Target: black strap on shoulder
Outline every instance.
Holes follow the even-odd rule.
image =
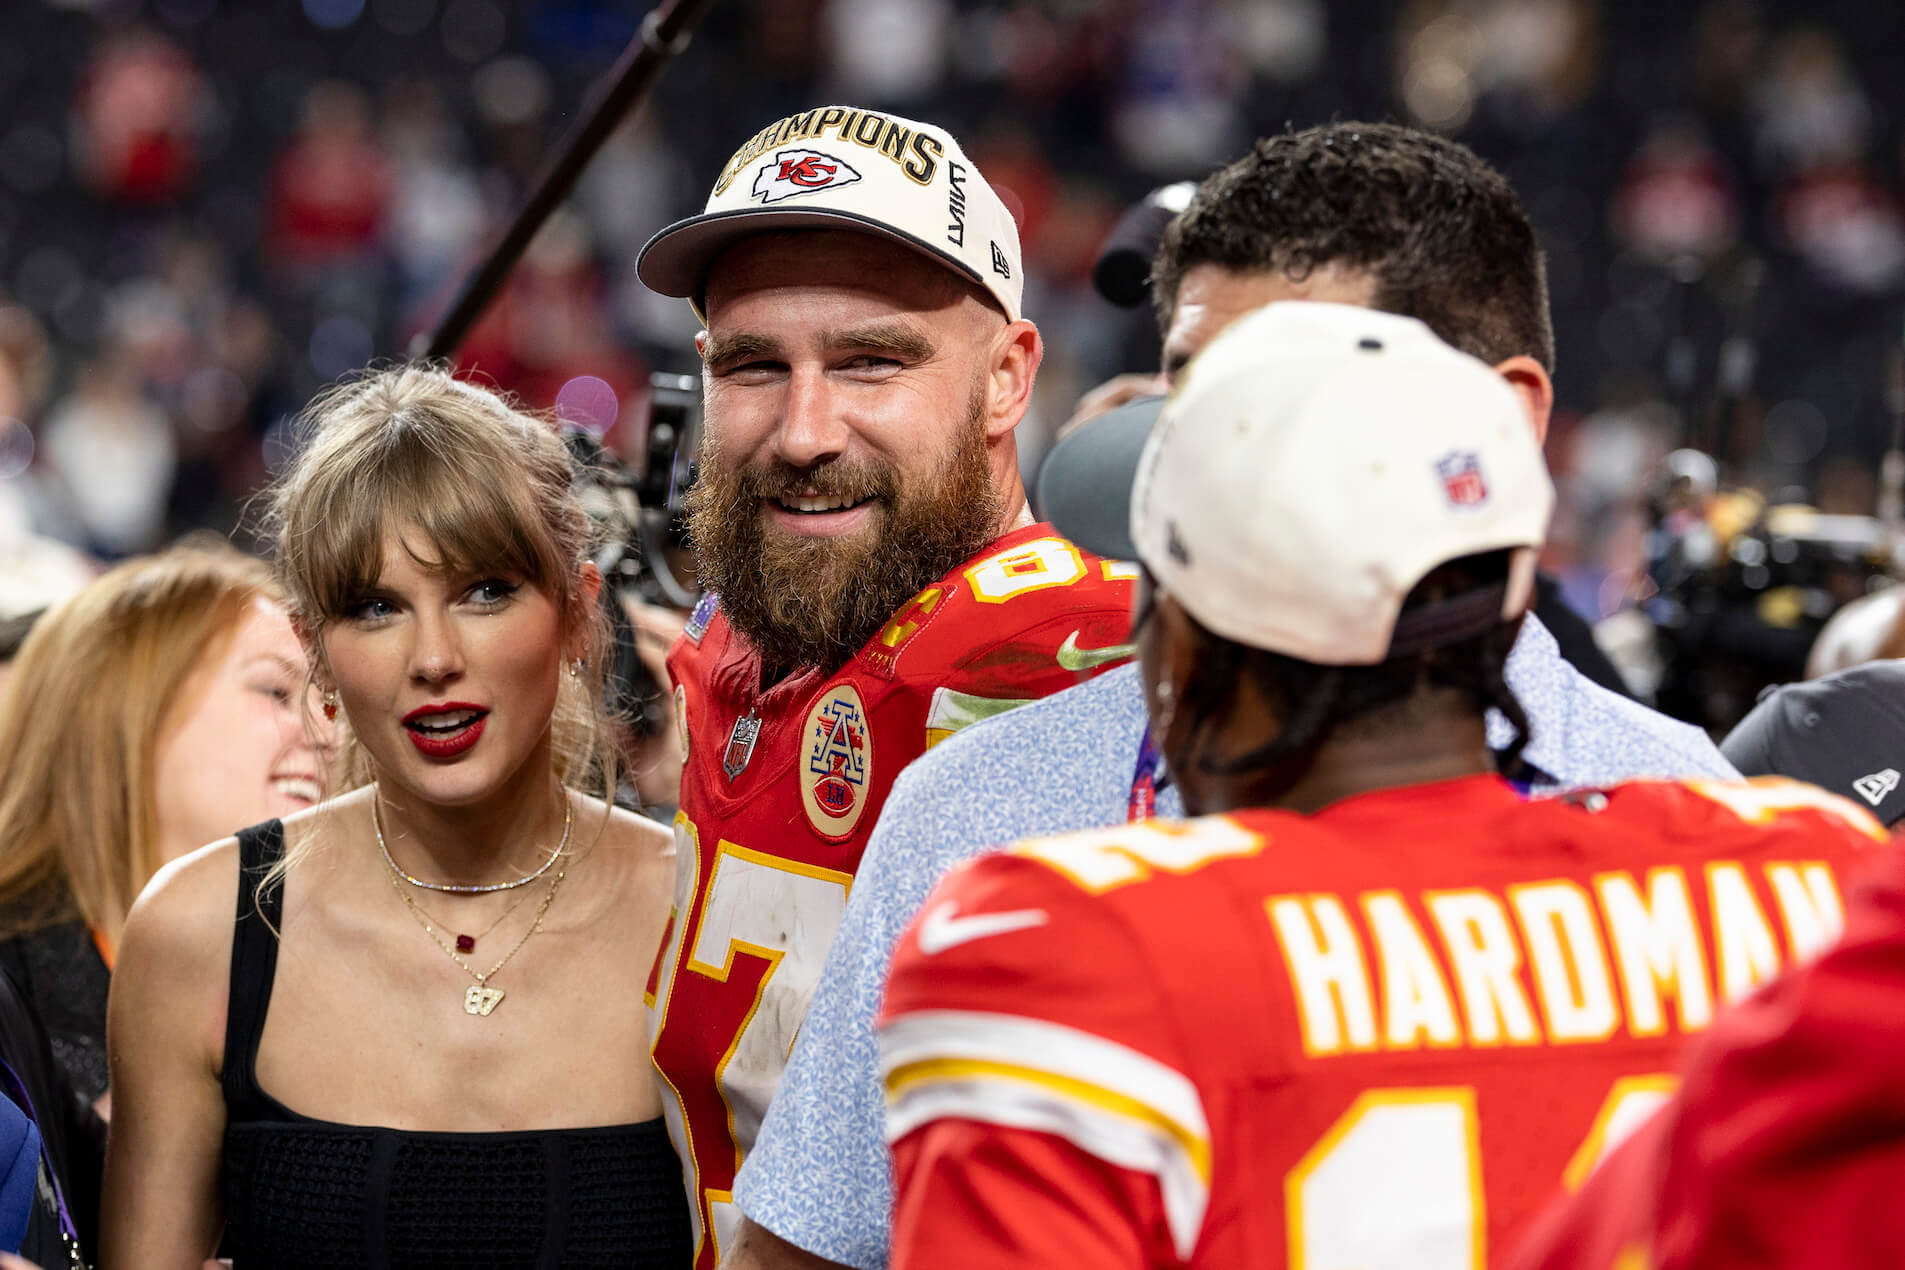
[[[260,885],[284,852],[283,825],[275,819],[238,832],[240,871],[229,986],[222,1081],[230,1121],[253,1119],[259,1109],[255,1073],[255,1061],[272,991],[283,908],[282,879],[262,891]]]

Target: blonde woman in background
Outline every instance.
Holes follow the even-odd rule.
[[[111,1010],[116,1117],[108,1155],[103,1266],[195,1270],[221,1241],[238,1266],[684,1266],[691,1252],[681,1174],[667,1139],[643,1035],[643,985],[663,932],[674,867],[670,834],[585,792],[615,788],[612,732],[601,703],[599,578],[566,452],[552,429],[487,392],[425,367],[373,372],[318,399],[304,415],[305,446],[274,494],[280,571],[326,704],[348,728],[345,794],[312,810],[248,830],[167,867],[128,921]]]
[[[270,570],[216,540],[122,563],[43,614],[23,643],[0,702],[0,961],[49,1030],[56,1061],[78,1091],[105,1113],[107,984],[127,912],[143,886],[163,864],[245,824],[311,807],[321,796],[322,763],[304,728],[305,660]]]

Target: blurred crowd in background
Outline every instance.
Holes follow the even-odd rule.
[[[1455,134],[1508,175],[1544,238],[1560,353],[1550,458],[1563,499],[1547,558],[1577,608],[1597,620],[1646,599],[1649,556],[1658,563],[1661,461],[1680,446],[1714,455],[1720,481],[1829,512],[1870,516],[1880,504],[1880,459],[1905,408],[1905,79],[1905,9],[1861,2],[1438,0],[1329,6],[1309,0],[718,0],[693,45],[665,74],[652,103],[615,135],[462,350],[460,364],[606,438],[639,465],[654,371],[694,372],[693,314],[636,283],[633,259],[653,230],[699,207],[732,142],[775,118],[824,101],[847,101],[946,124],[1019,215],[1028,275],[1026,307],[1048,341],[1037,406],[1019,435],[1029,469],[1080,394],[1114,373],[1157,365],[1152,315],[1110,306],[1089,283],[1097,248],[1124,208],[1161,183],[1201,176],[1265,133],[1335,118],[1395,119]],[[245,539],[245,503],[284,455],[286,418],[318,387],[374,359],[396,357],[441,313],[637,26],[641,5],[570,0],[19,0],[0,42],[0,501],[0,617],[40,606],[93,566],[205,529]]]

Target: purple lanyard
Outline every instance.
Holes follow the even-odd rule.
[[[1156,796],[1160,783],[1161,757],[1153,740],[1148,724],[1142,736],[1132,780],[1128,806],[1128,822],[1135,823],[1151,819],[1155,816]]]
[[[79,1258],[79,1241],[75,1224],[70,1215],[57,1178],[50,1166],[47,1148],[44,1144],[44,1131],[41,1129],[42,1149],[39,1165],[41,1180],[49,1184],[58,1212],[62,1235],[67,1247],[69,1257],[75,1265],[83,1264]],[[0,1059],[0,1092],[12,1100],[39,1129],[41,1122],[24,1084],[10,1065]]]

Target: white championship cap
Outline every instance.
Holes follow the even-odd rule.
[[[1149,436],[1131,489],[1131,542],[1154,578],[1200,625],[1230,640],[1322,665],[1362,665],[1475,635],[1524,612],[1531,601],[1535,553],[1543,539],[1555,497],[1540,447],[1515,391],[1484,362],[1450,347],[1414,319],[1338,304],[1285,301],[1236,320],[1194,359]],[[1404,597],[1433,569],[1458,557],[1517,548],[1508,585],[1414,609],[1398,622]]]
[[[886,238],[913,248],[979,284],[1001,305],[1010,321],[1020,318],[1023,280],[1016,222],[949,133],[932,125],[860,108],[828,105],[789,116],[761,130],[733,155],[717,180],[702,214],[666,226],[643,247],[636,264],[640,281],[662,295],[690,298],[698,312],[708,270],[717,254],[742,236],[768,231],[803,228],[852,229]]]

